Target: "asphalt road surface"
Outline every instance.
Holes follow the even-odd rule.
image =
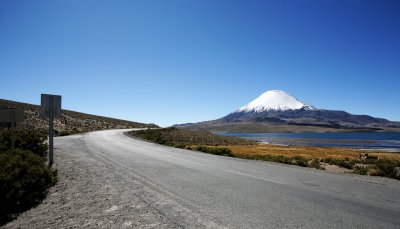
[[[168,147],[134,139],[125,135],[126,130],[109,130],[55,138],[56,157],[58,161],[62,190],[52,190],[49,199],[43,203],[46,207],[35,208],[7,226],[11,227],[33,225],[38,227],[47,226],[129,227],[144,228],[333,228],[400,228],[400,181],[384,178],[353,175],[333,174],[319,170],[273,163],[230,158]],[[62,178],[76,172],[75,178]],[[68,173],[64,171],[65,164],[69,165]],[[60,196],[70,196],[62,201]],[[60,215],[50,217],[55,211]]]

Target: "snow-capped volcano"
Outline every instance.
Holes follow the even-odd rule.
[[[177,125],[178,127],[193,130],[206,130],[214,132],[315,132],[332,132],[355,131],[400,131],[400,122],[393,122],[385,119],[377,118],[366,115],[354,115],[344,111],[334,110],[317,109],[299,100],[285,92],[280,90],[267,91],[251,102],[237,110],[225,116],[215,120]]]
[[[283,91],[279,90],[272,90],[264,93],[254,100],[246,105],[242,107],[235,112],[253,112],[276,111],[297,110],[301,109],[308,110],[316,110],[316,108],[302,102],[294,97]]]

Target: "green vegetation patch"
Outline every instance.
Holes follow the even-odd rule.
[[[396,160],[385,159],[375,160],[370,160],[340,159],[335,159],[327,158],[322,160],[323,162],[345,168],[349,169],[354,170],[353,173],[363,175],[378,176],[382,176],[391,178],[400,179],[395,176],[395,168],[400,166],[400,161]],[[356,165],[360,164],[363,166]]]
[[[260,155],[254,154],[256,155],[245,154],[247,155],[242,155],[234,156],[245,159],[258,160],[269,161],[273,162],[299,166],[316,168],[316,166],[319,170],[321,168],[314,165],[315,166],[310,166],[312,160],[310,160],[306,158],[301,156],[289,157],[281,155]]]
[[[361,163],[361,161],[360,160],[356,160],[352,159],[353,160],[347,159],[339,159],[325,158],[327,159],[323,159],[323,162],[333,165],[336,165],[340,167],[350,169],[354,169],[355,164],[357,163]]]
[[[16,136],[15,149],[10,149],[11,145],[11,133],[3,130],[0,134],[0,221],[0,225],[9,221],[16,214],[26,210],[38,203],[45,197],[48,188],[55,184],[57,180],[57,171],[47,166],[45,157],[46,155],[47,146],[44,142],[45,138],[42,134],[34,131],[17,131]]]
[[[154,129],[150,129],[137,131],[133,131],[129,132],[130,135],[147,140],[160,144],[181,148],[185,148],[187,146],[199,145],[216,146],[241,145],[254,145],[258,143],[252,140],[248,140],[240,138],[219,136],[208,132],[187,131],[172,127],[170,128]]]
[[[314,158],[316,159],[311,159],[313,160],[309,161],[309,165],[308,166],[312,168],[321,169],[323,168],[320,166],[320,159],[318,158]]]
[[[45,141],[47,138],[46,134],[44,134],[38,131],[30,130],[18,130],[15,134],[15,148],[32,151],[33,153],[42,157],[45,157],[47,152],[48,147]],[[9,150],[11,147],[12,136],[10,131],[0,131],[0,152]]]
[[[234,157],[234,155],[229,148],[224,147],[212,146],[197,146],[191,149],[215,155],[219,155],[223,156]],[[191,148],[186,148],[189,149]]]

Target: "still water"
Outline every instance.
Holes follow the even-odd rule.
[[[293,145],[316,146],[345,147],[367,149],[383,149],[393,151],[400,151],[400,133],[386,133],[364,132],[360,132],[356,133],[215,133],[224,136],[230,136],[246,138],[257,140],[265,143],[281,145]]]

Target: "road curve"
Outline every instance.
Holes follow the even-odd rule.
[[[82,217],[80,226],[102,226],[156,228],[310,228],[400,228],[400,181],[385,178],[334,174],[313,169],[266,162],[252,161],[212,155],[168,147],[134,139],[125,135],[126,130],[109,130],[56,138],[56,159],[63,160],[63,154],[75,158],[75,164],[83,164],[87,175],[86,188],[96,181],[97,188],[91,193],[74,193],[76,199],[82,198],[84,211],[93,214],[72,215],[70,221],[66,221],[61,215],[59,225],[73,225]],[[134,219],[135,212],[131,210],[136,208],[139,202],[141,206],[147,206],[146,214],[154,214],[144,218],[146,225],[140,224],[140,219]],[[104,198],[104,207],[94,200],[96,198]],[[16,219],[10,226],[21,226]],[[50,226],[45,222],[37,226]],[[101,191],[102,195],[95,193]]]

